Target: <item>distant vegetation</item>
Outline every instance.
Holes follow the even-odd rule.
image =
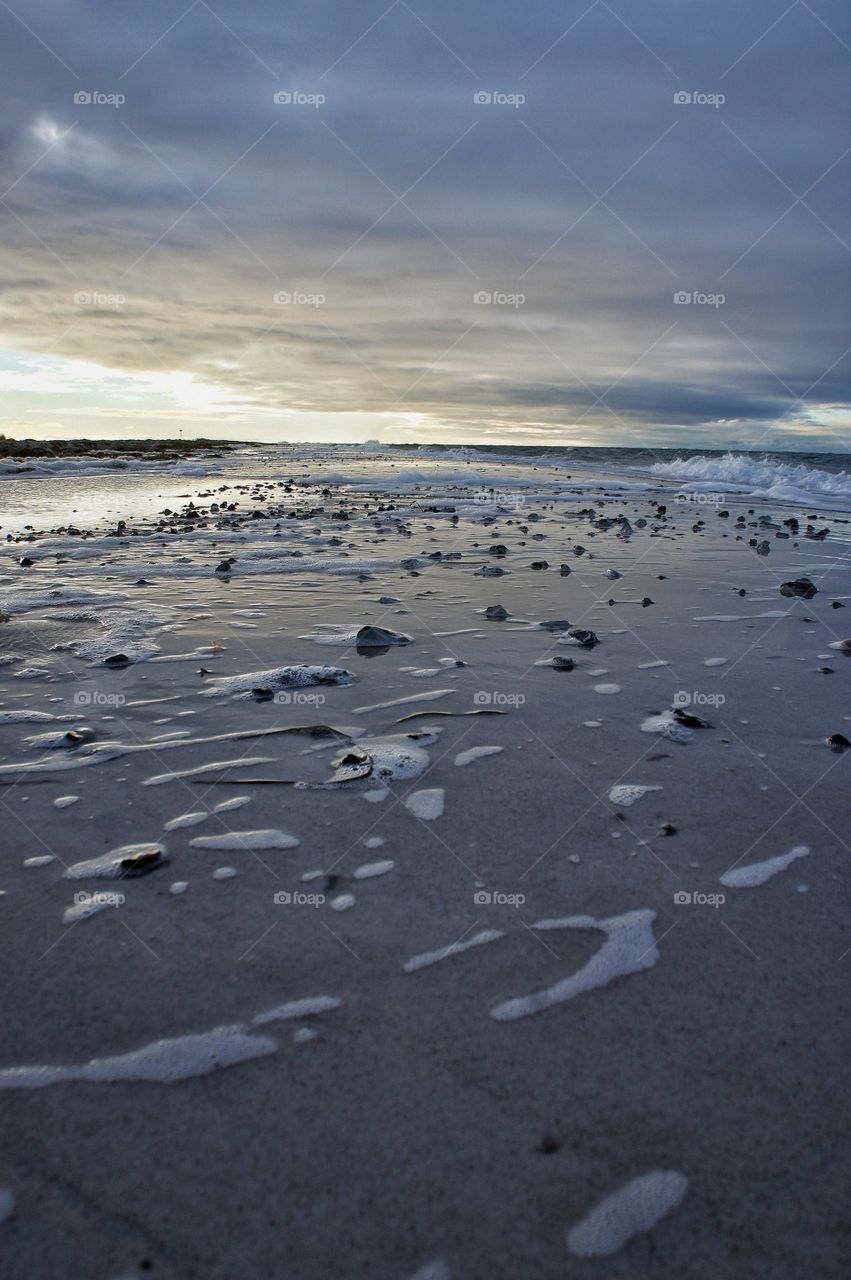
[[[127,456],[165,460],[182,458],[199,451],[228,452],[240,446],[240,442],[196,438],[192,439],[137,439],[115,440],[71,439],[39,440],[31,439],[12,439],[0,434],[0,458],[82,458],[86,457],[111,458]]]

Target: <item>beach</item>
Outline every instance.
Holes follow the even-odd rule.
[[[619,465],[305,446],[118,469],[62,459],[31,473],[0,475],[0,553],[0,786],[4,823],[0,911],[5,922],[0,1108],[5,1136],[0,1183],[12,1196],[0,1232],[5,1275],[49,1280],[226,1279],[515,1280],[516,1276],[764,1280],[842,1276],[846,1264],[842,1116],[847,1111],[848,923],[848,739],[851,735],[851,493],[842,474],[726,463]]]

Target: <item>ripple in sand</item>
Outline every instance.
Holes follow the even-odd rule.
[[[567,1233],[567,1246],[569,1251],[579,1257],[609,1256],[617,1252],[636,1235],[650,1230],[666,1215],[681,1204],[688,1188],[688,1178],[676,1171],[652,1171],[633,1180],[608,1196],[592,1209],[580,1223]]]

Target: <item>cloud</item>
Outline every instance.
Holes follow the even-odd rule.
[[[459,439],[522,430],[563,440],[565,431],[607,440],[613,430],[654,438],[676,428],[712,439],[717,431],[812,430],[828,406],[834,431],[851,399],[848,353],[849,167],[844,126],[851,96],[851,16],[839,0],[819,0],[818,19],[800,5],[780,19],[769,0],[680,9],[676,25],[661,0],[627,11],[622,4],[543,3],[522,9],[506,0],[385,4],[297,3],[287,9],[259,0],[236,11],[200,0],[181,16],[160,0],[108,24],[95,0],[69,6],[43,3],[27,28],[9,12],[0,13],[3,41],[0,334],[8,347],[142,376],[182,378],[237,416],[279,412],[409,414],[423,438],[453,429]],[[78,294],[124,299],[119,304],[79,303]],[[677,292],[724,302],[675,304]],[[476,303],[477,292],[524,301]],[[314,301],[274,302],[284,293]]]

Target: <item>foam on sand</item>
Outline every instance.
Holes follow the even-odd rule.
[[[272,1022],[289,1020],[315,1016],[323,1012],[338,1008],[342,1005],[342,1001],[339,997],[323,996],[303,998],[287,1002],[257,1015],[252,1019],[253,1026],[261,1026]]]
[[[229,832],[217,835],[196,837],[190,840],[190,845],[195,848],[219,850],[249,850],[286,849],[297,847],[301,843],[297,837],[277,829],[259,829],[250,831],[236,832]]]
[[[198,811],[200,812],[191,812],[180,815],[168,821],[164,825],[164,830],[168,832],[198,825],[206,821],[210,816],[208,812]]]
[[[165,860],[165,848],[162,844],[153,842],[144,842],[121,846],[98,857],[73,864],[64,871],[63,878],[74,880],[95,878],[108,879],[116,879],[133,873],[134,863],[141,859],[149,859],[151,867]]]
[[[485,930],[436,950],[417,955],[404,962],[403,967],[405,972],[410,973],[461,954],[470,949],[499,939],[505,936],[503,930]]]
[[[405,807],[418,819],[431,821],[441,817],[444,811],[444,802],[445,794],[443,788],[432,788],[413,792],[403,802]]]
[[[355,677],[345,669],[324,665],[299,664],[266,669],[230,677],[218,678],[201,691],[201,697],[221,697],[250,696],[253,689],[261,688],[279,691],[312,686],[349,685]]]
[[[125,1054],[92,1059],[83,1064],[67,1066],[46,1065],[13,1067],[0,1070],[0,1089],[34,1089],[65,1082],[111,1083],[121,1081],[139,1081],[169,1083],[209,1074],[217,1070],[274,1053],[278,1047],[277,1042],[268,1037],[248,1034],[248,1028],[241,1024],[217,1027],[207,1032],[162,1039]]]
[[[665,1216],[680,1205],[688,1189],[688,1179],[677,1171],[667,1170],[650,1172],[634,1179],[604,1199],[567,1233],[567,1249],[578,1257],[600,1257],[614,1254],[636,1235],[651,1230]]]
[[[354,872],[354,878],[358,880],[362,880],[374,878],[387,874],[393,870],[395,866],[394,860],[383,860],[378,862],[364,864],[358,867]]]
[[[788,852],[763,861],[731,869],[720,877],[720,883],[726,887],[744,888],[757,887],[785,869],[798,859],[809,855],[810,851],[809,846],[798,846]]]
[[[391,700],[359,707],[353,708],[354,714],[363,714],[378,710],[383,710],[407,704],[432,701],[457,691],[452,689],[440,689],[438,690],[430,690],[420,693],[408,695]]]
[[[491,1009],[491,1017],[498,1021],[510,1021],[529,1016],[567,1001],[580,994],[606,986],[617,979],[653,967],[659,957],[652,926],[657,913],[647,908],[628,912],[620,916],[604,919],[582,916],[540,920],[531,927],[538,930],[575,929],[599,929],[606,935],[604,943],[583,968],[551,986],[526,995],[510,999]]]
[[[480,746],[472,747],[455,755],[454,764],[459,767],[463,767],[478,760],[505,751],[502,746],[490,745],[492,746]]]
[[[608,797],[611,802],[624,808],[630,807],[646,794],[655,791],[661,791],[662,787],[657,785],[621,784],[612,787],[608,793]]]

